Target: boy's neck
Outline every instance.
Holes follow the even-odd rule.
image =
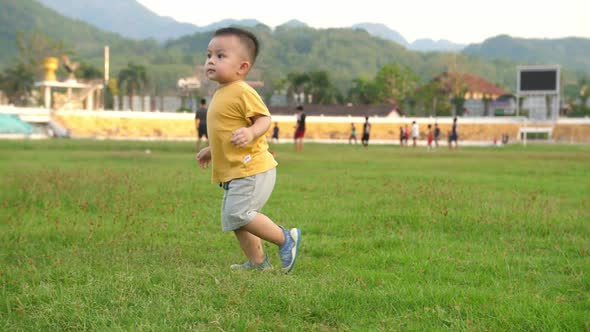
[[[244,80],[244,78],[243,77],[239,78],[235,80],[221,84],[220,82],[220,88],[223,87],[225,87],[238,82],[243,82]]]

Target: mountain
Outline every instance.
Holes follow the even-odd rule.
[[[430,39],[419,39],[411,43],[410,43],[398,32],[389,28],[385,25],[377,23],[360,23],[352,26],[353,29],[362,29],[368,32],[370,35],[395,42],[411,50],[426,52],[434,51],[451,52],[457,52],[463,49],[466,45],[454,43],[450,41],[442,39],[437,41]]]
[[[487,39],[482,44],[472,44],[466,47],[463,51],[464,54],[492,60],[497,59],[506,59],[521,64],[560,64],[564,67],[587,72],[590,71],[590,39],[586,38],[537,39],[530,39],[516,38],[506,35],[500,35],[495,37]]]
[[[201,27],[192,24],[179,22],[169,17],[161,16],[153,12],[135,0],[37,0],[45,6],[54,10],[67,17],[77,19],[88,23],[103,30],[117,33],[128,38],[137,39],[146,39],[153,38],[159,41],[164,41],[172,38],[176,38],[196,32],[210,31],[224,26],[237,25],[251,27],[261,23],[252,19],[244,20],[225,20]]]
[[[146,39],[153,38],[160,41],[177,38],[197,32],[205,32],[228,26],[236,26],[253,27],[263,23],[254,19],[246,19],[242,20],[228,19],[200,27],[193,24],[179,22],[169,17],[161,16],[153,12],[135,0],[82,0],[37,0],[37,1],[67,17],[77,19],[88,23],[103,30],[118,33],[128,38],[137,39]],[[409,44],[401,34],[382,24],[372,23],[359,23],[351,27],[355,29],[364,29],[374,36],[393,41],[412,50],[425,51],[459,51],[465,45],[455,44],[446,40],[435,41],[430,39],[421,39]],[[306,23],[293,19],[281,25],[291,27],[309,27]]]
[[[410,49],[423,52],[435,51],[450,52],[459,52],[467,45],[454,43],[450,41],[443,39],[436,41],[429,39],[417,39],[409,45]]]
[[[242,20],[228,19],[200,27],[192,24],[179,22],[169,17],[161,16],[153,12],[135,0],[119,0],[115,1],[101,0],[37,0],[37,1],[67,17],[77,19],[88,23],[103,30],[118,33],[126,37],[136,39],[146,39],[153,38],[160,41],[176,38],[198,32],[212,31],[225,26],[236,26],[253,27],[263,23],[254,19],[246,19]],[[412,50],[423,51],[448,51],[453,52],[460,51],[465,45],[456,44],[446,40],[419,39],[410,44],[401,34],[385,25],[376,23],[360,23],[352,26],[353,29],[363,29],[373,36],[393,41]],[[309,27],[306,23],[293,19],[281,25],[291,27]]]
[[[353,29],[361,29],[367,31],[370,35],[395,42],[405,47],[409,46],[409,44],[406,40],[401,34],[396,31],[391,29],[384,24],[374,23],[359,23],[352,26]]]
[[[49,8],[53,9],[67,17],[81,20],[101,29],[104,30],[118,33],[129,38],[138,39],[143,39],[154,38],[158,40],[163,40],[193,33],[199,30],[197,26],[186,23],[181,23],[169,17],[159,16],[134,0],[119,0],[115,1],[101,0],[36,0]]]
[[[198,28],[197,32],[205,32],[217,30],[217,29],[229,26],[254,27],[260,25],[265,25],[258,20],[252,19],[244,19],[240,20],[230,19],[226,19]]]
[[[280,25],[280,26],[284,27],[299,28],[305,27],[309,27],[307,24],[301,21],[294,19],[292,19]]]

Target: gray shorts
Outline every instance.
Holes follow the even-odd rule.
[[[274,188],[276,176],[276,167],[265,172],[251,176],[232,180],[225,185],[225,191],[222,203],[221,214],[222,228],[224,232],[236,230],[250,223],[256,216],[258,212],[262,209],[269,198]]]

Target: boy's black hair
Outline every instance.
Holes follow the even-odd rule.
[[[204,99],[201,99],[201,104],[206,104],[206,99],[202,98]]]
[[[239,28],[233,27],[224,27],[226,28],[221,28],[215,31],[214,37],[221,36],[232,35],[238,37],[241,43],[246,47],[250,61],[254,64],[258,55],[259,51],[259,42],[256,36],[252,33],[248,31]]]

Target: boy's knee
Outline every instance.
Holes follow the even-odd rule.
[[[237,209],[227,209],[222,212],[222,222],[224,230],[235,230],[240,228],[250,223],[257,215],[257,211]]]

